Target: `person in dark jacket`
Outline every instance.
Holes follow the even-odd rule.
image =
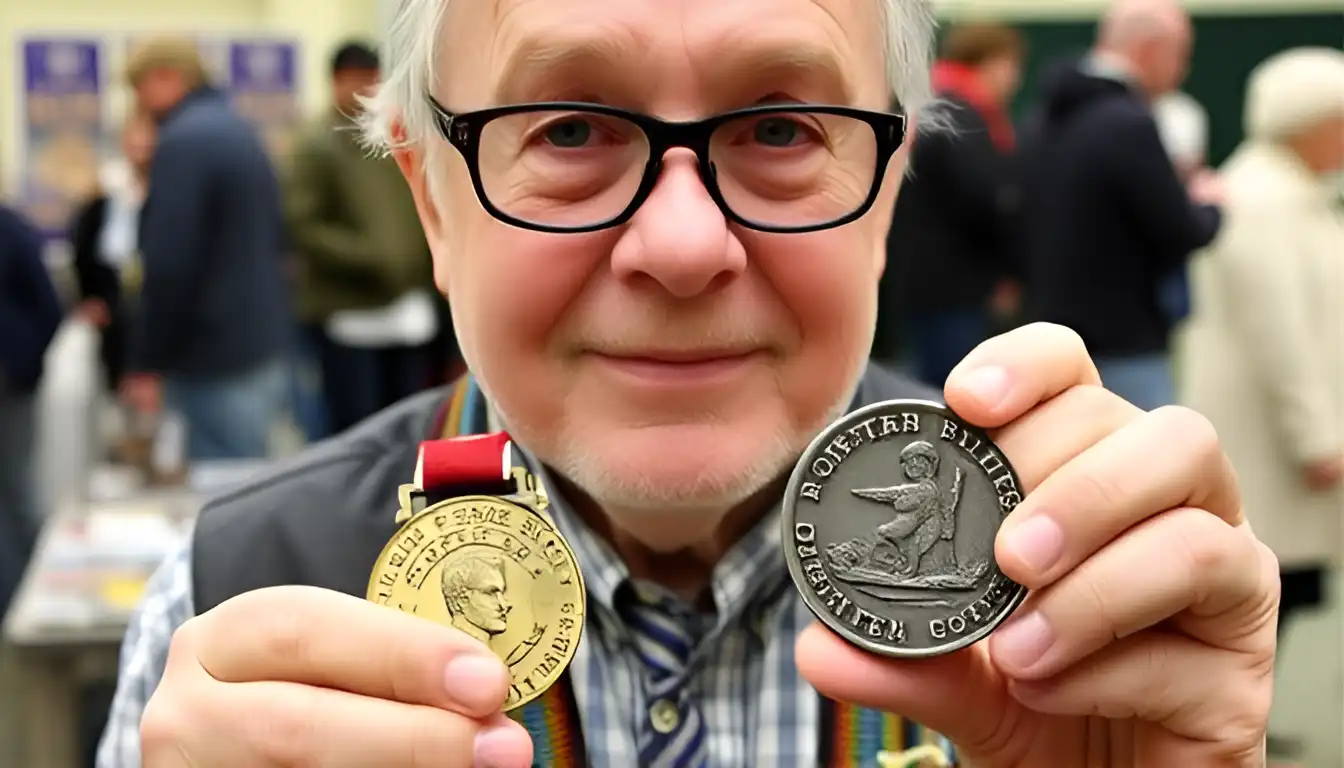
[[[875,357],[887,359],[897,358],[896,339],[904,338],[913,355],[913,373],[930,386],[942,387],[953,366],[991,333],[991,298],[1008,288],[1014,273],[1011,159],[1015,138],[1007,107],[1019,85],[1023,43],[1017,30],[999,25],[969,24],[952,29],[944,41],[942,57],[932,71],[933,84],[941,101],[932,114],[937,127],[919,134],[911,150],[911,170],[897,200],[888,241],[888,264],[881,287],[879,330],[875,340]]]
[[[131,304],[138,286],[140,270],[137,234],[155,137],[155,125],[145,114],[133,113],[123,127],[122,142],[124,164],[105,171],[99,192],[80,209],[74,218],[70,234],[79,296],[78,315],[101,331],[101,356],[106,382],[113,392],[119,388],[126,361],[126,344]]]
[[[43,376],[44,356],[62,321],[62,308],[42,257],[42,242],[38,233],[16,213],[0,206],[0,618],[4,614],[28,560],[41,517],[34,496],[34,472],[36,393]]]
[[[207,81],[199,52],[191,41],[162,38],[149,41],[133,54],[127,73],[141,108],[159,120],[159,133],[139,235],[144,274],[131,346],[132,372],[122,386],[135,409],[157,410],[161,398],[187,421],[189,459],[264,458],[272,426],[281,418],[288,396],[287,359],[291,323],[284,269],[284,230],[279,182],[259,135]]]
[[[1186,74],[1192,38],[1190,20],[1175,2],[1160,0],[1121,0],[1102,21],[1096,49],[1079,60],[1057,65],[1043,84],[1040,106],[1024,141],[1023,156],[1025,232],[1028,252],[1028,299],[1039,319],[1068,326],[1079,333],[1096,360],[1106,385],[1147,410],[1175,401],[1167,354],[1172,317],[1163,307],[1162,286],[1194,252],[1214,239],[1220,225],[1218,181],[1210,170],[1195,174],[1187,188],[1177,176],[1161,139],[1149,105],[1151,100],[1178,87]]]

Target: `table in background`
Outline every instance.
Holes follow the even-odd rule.
[[[137,486],[132,475],[112,467],[94,470],[87,504],[67,504],[57,509],[44,527],[33,556],[4,623],[4,639],[17,689],[18,719],[15,735],[26,742],[21,753],[30,768],[81,768],[80,693],[88,683],[115,679],[119,645],[148,578],[167,553],[187,532],[203,500],[256,473],[264,464],[250,462],[194,467],[185,489],[148,489]]]

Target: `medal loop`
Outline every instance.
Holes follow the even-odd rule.
[[[511,437],[503,431],[491,434],[464,436],[420,442],[413,483],[399,487],[399,510],[395,521],[402,524],[429,506],[433,500],[474,495],[496,496],[516,501],[550,520],[545,511],[549,502],[535,475],[523,467],[513,467],[513,447]]]

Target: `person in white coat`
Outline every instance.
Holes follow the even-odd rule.
[[[1216,241],[1192,263],[1194,309],[1183,337],[1181,402],[1205,414],[1218,429],[1243,486],[1246,511],[1257,533],[1277,553],[1282,569],[1281,636],[1295,614],[1321,603],[1326,572],[1344,555],[1344,214],[1335,180],[1344,165],[1344,51],[1306,48],[1283,52],[1262,63],[1249,79],[1245,120],[1247,138],[1222,169],[1227,193],[1224,227]]]

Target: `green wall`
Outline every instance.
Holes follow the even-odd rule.
[[[1216,166],[1226,158],[1241,140],[1243,92],[1247,77],[1255,66],[1269,56],[1287,48],[1307,45],[1340,47],[1344,40],[1344,13],[1301,12],[1287,15],[1223,15],[1195,16],[1196,34],[1194,56],[1190,76],[1184,89],[1203,104],[1210,113],[1209,162]],[[1094,37],[1095,22],[1074,20],[1056,21],[1033,18],[1014,23],[1024,32],[1030,47],[1023,90],[1016,105],[1019,114],[1034,98],[1036,77],[1046,62],[1060,55],[1085,51]]]

